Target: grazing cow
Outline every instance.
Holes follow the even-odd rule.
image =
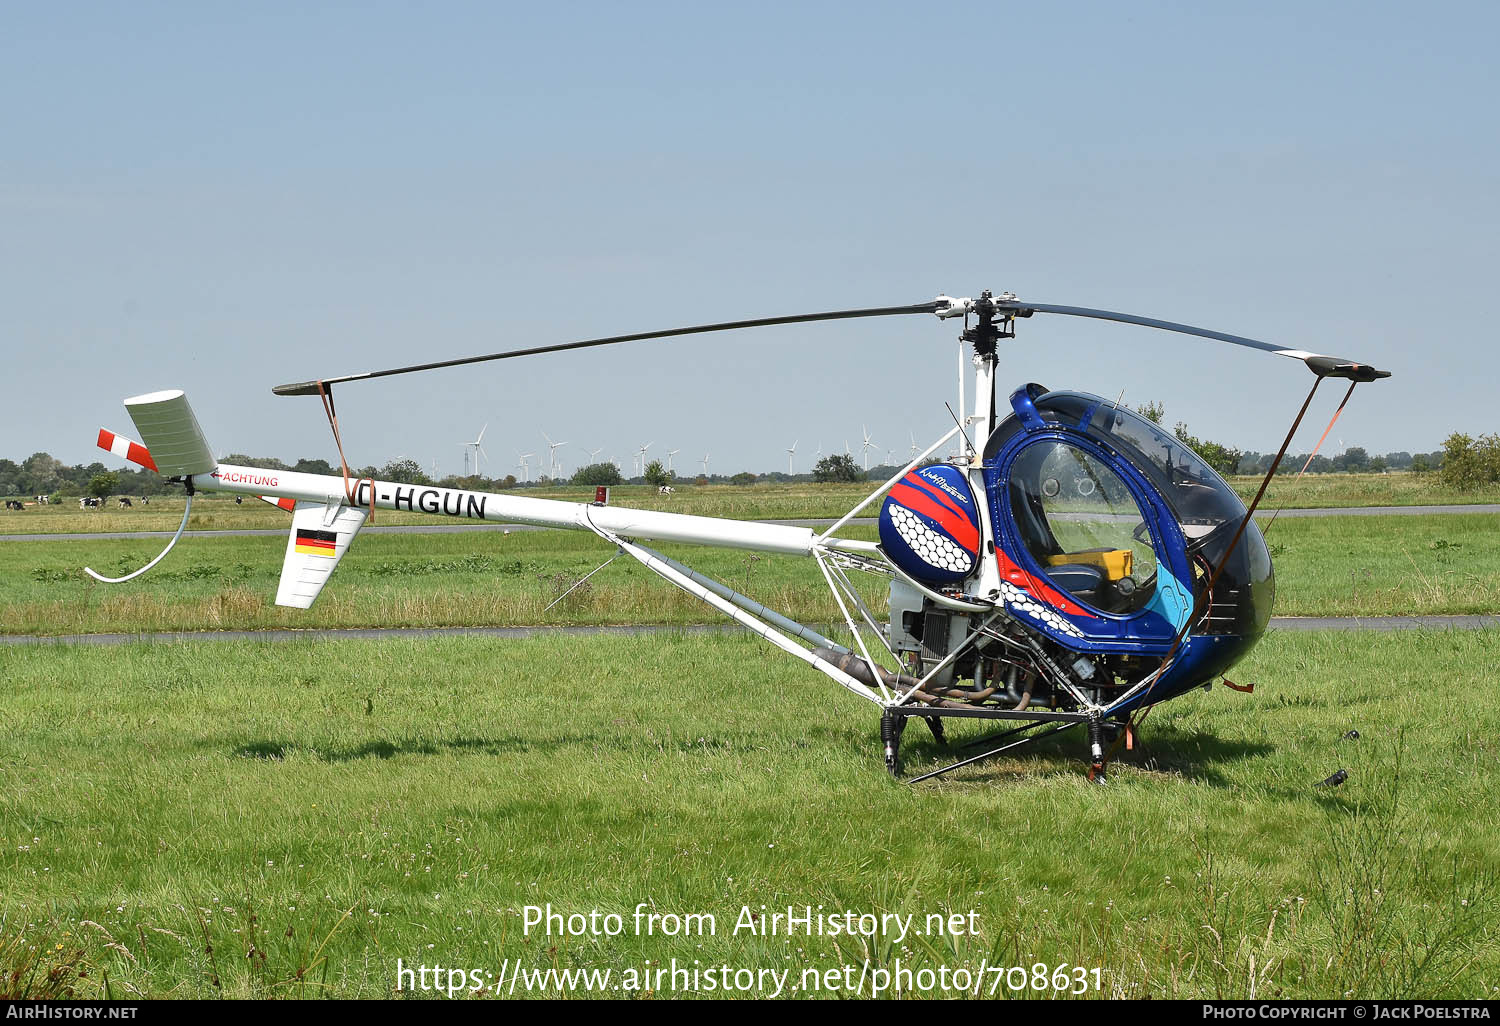
[[[674,489],[670,486],[664,485],[659,487],[659,494],[664,496],[674,494]]]
[[[118,504],[120,508],[131,508],[132,506],[131,500],[127,497],[121,496],[118,500]]]
[[[8,510],[24,511],[24,505],[21,501],[13,500],[6,500],[5,506]]]
[[[50,504],[50,496],[46,495],[41,495],[34,497],[36,498],[36,502],[42,505],[46,505]]]

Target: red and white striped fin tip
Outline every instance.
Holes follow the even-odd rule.
[[[128,461],[153,471],[159,470],[146,447],[130,439],[101,428],[97,440],[98,447]]]
[[[296,504],[296,500],[291,498],[262,495],[258,496],[261,500],[278,507],[290,513],[295,512]]]

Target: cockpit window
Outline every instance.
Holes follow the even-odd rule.
[[[1065,391],[1042,392],[1038,386],[1029,386],[1037,414],[1051,427],[1080,432],[1117,452],[1136,469],[1170,510],[1186,540],[1196,599],[1205,602],[1206,612],[1194,629],[1204,633],[1250,636],[1264,632],[1276,593],[1271,559],[1262,534],[1254,523],[1246,524],[1239,541],[1230,549],[1247,513],[1244,503],[1210,466],[1175,437],[1128,408],[1086,393]],[[1059,442],[1029,444],[1019,453],[1009,478],[994,478],[1032,555],[1059,587],[1106,611],[1131,612],[1142,607],[1151,592],[1135,566],[1154,574],[1155,558],[1142,518],[1121,479],[1080,450]],[[1136,597],[1111,596],[1107,588],[1096,590],[1089,573],[1065,572],[1047,560],[1096,547],[1118,552],[1130,548]],[[1028,427],[1013,414],[999,423],[986,442],[984,457],[987,467],[997,467],[1001,452]],[[1078,515],[1088,511],[1074,504],[1088,498],[1068,491],[1070,482],[1091,478],[1100,497],[1090,516],[1092,533],[1079,537]],[[1119,534],[1117,516],[1130,521],[1129,546]],[[1220,571],[1212,596],[1206,594],[1206,581],[1215,568]],[[1099,467],[1094,473],[1067,470],[1069,462]],[[1057,482],[1057,495],[1045,495],[1049,479]]]
[[[1151,477],[1182,526],[1190,546],[1225,522],[1238,520],[1245,515],[1245,506],[1239,497],[1208,464],[1179,439],[1130,409],[1100,401],[1089,424],[1089,430],[1120,449]],[[1075,394],[1057,393],[1057,400],[1081,398]],[[1050,406],[1053,395],[1038,400],[1038,407]]]
[[[1063,442],[1045,440],[1025,448],[1012,466],[1009,483],[1010,506],[1016,527],[1032,557],[1055,584],[1086,604],[1107,612],[1130,613],[1143,607],[1155,588],[1157,565],[1149,529],[1125,482],[1105,464],[1083,450]]]

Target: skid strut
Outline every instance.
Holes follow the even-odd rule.
[[[899,748],[906,721],[914,716],[926,720],[939,744],[947,744],[942,721],[949,718],[1009,721],[1020,725],[962,744],[963,751],[987,745],[983,751],[911,779],[915,783],[945,774],[955,769],[983,761],[1031,741],[1081,725],[1093,722],[1088,714],[1045,710],[1019,711],[976,706],[948,708],[944,707],[893,705],[883,709],[881,721],[881,740],[886,766],[893,776],[901,778],[902,770]]]

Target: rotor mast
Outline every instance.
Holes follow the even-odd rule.
[[[977,299],[939,297],[939,303],[947,302],[934,313],[940,318],[964,316],[966,326],[959,339],[972,346],[975,372],[973,408],[971,413],[965,416],[962,386],[960,392],[960,419],[965,434],[981,456],[984,444],[995,427],[996,419],[994,383],[999,339],[1014,338],[1014,326],[1016,295],[1004,293],[997,297],[989,290],[984,290]]]

